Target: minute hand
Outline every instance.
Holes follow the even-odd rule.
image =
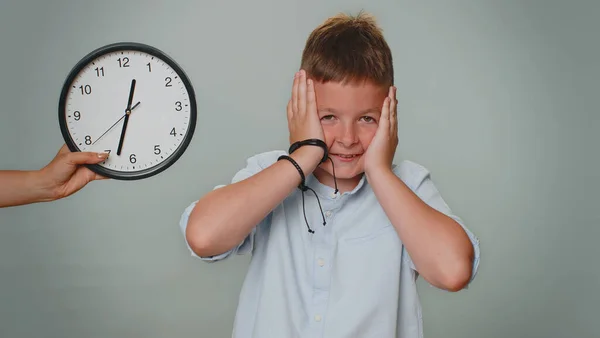
[[[124,138],[128,123],[131,112],[131,107],[136,81],[134,78],[131,83],[131,85],[128,102],[127,107],[125,113],[126,113],[124,122],[119,142],[117,151],[117,155],[120,155],[122,149]]]

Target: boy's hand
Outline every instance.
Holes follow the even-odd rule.
[[[389,90],[388,95],[384,101],[377,131],[370,144],[365,154],[365,173],[368,175],[374,171],[391,169],[394,156],[398,142],[397,127],[396,96],[396,88],[392,86]]]
[[[293,83],[292,96],[287,106],[287,114],[290,137],[290,144],[308,139],[319,139],[324,141],[324,134],[317,111],[316,98],[313,81],[308,79],[304,70],[301,70],[295,74]]]

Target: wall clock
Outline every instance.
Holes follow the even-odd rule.
[[[93,171],[106,177],[122,180],[134,180],[148,178],[165,170],[176,162],[186,150],[193,136],[197,117],[195,94],[191,82],[183,70],[174,60],[158,49],[141,43],[119,42],[98,48],[81,59],[68,74],[61,91],[58,112],[59,124],[63,138],[71,151],[86,151],[109,152],[107,161],[87,166]]]

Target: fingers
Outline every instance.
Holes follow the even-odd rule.
[[[396,109],[397,103],[395,94],[397,89],[391,85],[388,91],[388,95],[385,99],[383,104],[381,116],[381,121],[379,122],[387,123],[389,122],[390,131],[393,131],[396,127]]]
[[[287,113],[288,123],[292,119],[294,114],[293,113],[292,100],[291,98],[288,102],[287,107]]]
[[[298,113],[298,93],[299,77],[299,73],[298,71],[295,75],[293,83],[292,94],[292,108],[294,113]]]
[[[298,94],[298,112],[303,115],[306,113],[307,88],[306,79],[306,73],[303,69],[302,71],[301,69],[299,77]]]
[[[314,87],[313,89],[313,94],[309,94],[308,83],[311,80],[307,80],[307,76],[305,70],[301,70],[296,73],[294,79],[292,91],[292,97],[291,101],[292,105],[292,113],[299,113],[303,114],[306,113],[307,105],[308,95],[312,95],[312,99],[314,102]]]
[[[86,152],[72,152],[65,143],[63,145],[58,152],[56,157],[63,156],[70,162],[76,164],[91,164],[98,163],[104,161],[108,157],[108,153]]]
[[[288,103],[288,125],[290,132],[290,142],[298,139],[315,138],[324,139],[324,133],[320,121],[317,108],[315,84],[306,71],[302,69],[295,74],[291,100]]]
[[[65,154],[70,152],[70,151],[67,145],[65,144],[63,144],[61,148],[59,150],[57,154],[57,156],[60,155]]]
[[[389,110],[390,130],[393,132],[397,127],[396,123],[397,119],[397,107],[396,92],[396,88],[392,86],[390,90],[390,94],[389,101],[390,99]]]
[[[74,152],[66,155],[66,160],[73,164],[95,164],[103,161],[107,159],[108,155],[107,153],[85,152]]]
[[[390,97],[388,96],[384,99],[384,103],[383,103],[381,115],[380,122],[387,122],[389,121],[390,113]]]
[[[308,78],[307,83],[307,91],[306,95],[307,99],[306,98],[307,109],[307,113],[316,115],[317,113],[316,101],[316,97],[313,80]]]

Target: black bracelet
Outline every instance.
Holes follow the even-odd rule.
[[[298,171],[301,178],[301,182],[298,187],[302,192],[302,199],[303,213],[304,217],[309,233],[314,233],[314,229],[313,231],[308,223],[305,208],[305,199],[304,192],[308,190],[312,191],[319,204],[319,206],[323,220],[323,225],[326,225],[326,222],[318,196],[314,190],[305,185],[305,176],[300,166],[294,159],[287,155],[281,155],[277,160],[285,159],[291,162],[295,166]]]
[[[319,146],[323,149],[324,153],[323,157],[320,163],[324,163],[328,158],[328,148],[325,142],[319,139],[306,139],[308,140],[298,141],[292,144],[289,149],[288,153],[291,154],[295,151],[302,146],[307,145]]]
[[[278,159],[278,161],[282,159],[285,159],[291,162],[296,168],[301,178],[301,182],[298,187],[300,189],[303,191],[307,191],[307,187],[305,185],[305,176],[301,168],[297,162],[292,158],[289,156],[285,155],[281,155]]]

